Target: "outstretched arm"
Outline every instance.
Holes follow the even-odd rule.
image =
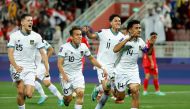
[[[107,77],[108,76],[107,72],[99,62],[91,55],[89,56],[88,57],[92,64],[100,69],[102,69],[104,73],[104,76]]]
[[[82,29],[82,31],[86,33],[87,37],[90,39],[97,39],[98,37],[99,36],[95,33],[91,32],[89,27],[87,26],[83,26]]]

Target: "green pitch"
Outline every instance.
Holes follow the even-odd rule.
[[[161,85],[161,90],[165,92],[166,92],[166,96],[157,96],[153,94],[154,90],[153,86],[149,87],[151,94],[147,96],[142,96],[142,92],[140,98],[140,109],[190,109],[190,86],[188,85]],[[16,90],[14,85],[10,82],[0,82],[0,109],[19,109],[17,108],[16,99]],[[57,102],[57,98],[53,96],[47,88],[44,88],[46,93],[49,97],[47,101],[43,104],[38,106],[37,102],[39,98],[39,94],[35,91],[34,96],[32,99],[27,99],[26,102],[26,109],[73,109],[74,107],[74,98],[70,106],[68,107],[63,106],[63,107],[58,106]],[[83,109],[94,109],[96,104],[96,102],[92,102],[90,96],[92,90],[94,86],[94,84],[87,84],[86,87],[84,102]],[[109,99],[104,109],[130,109],[130,104],[131,98],[127,97],[124,104],[115,104],[113,99]],[[61,91],[60,85],[59,84],[55,84],[60,91]]]

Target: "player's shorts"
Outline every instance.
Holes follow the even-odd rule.
[[[37,75],[36,75],[39,80],[41,81],[46,80],[50,80],[50,75],[49,77],[45,77],[45,74],[46,70],[44,64],[41,63],[37,65],[37,70],[36,68]]]
[[[125,91],[126,87],[130,84],[132,83],[136,83],[140,84],[141,82],[139,75],[139,73],[138,69],[133,70],[125,69],[118,69],[116,68],[115,82],[115,86],[118,91],[121,92]]]
[[[110,80],[114,80],[115,76],[115,71],[114,67],[110,66],[104,66],[104,67],[106,70],[108,74],[108,79]],[[98,68],[96,68],[97,70],[97,72],[99,83],[101,83],[101,81],[105,79],[103,72],[103,70]]]
[[[13,66],[10,66],[10,71],[11,77],[13,81],[14,82],[22,80],[23,81],[25,85],[30,85],[35,86],[34,82],[35,80],[35,76],[36,74],[35,69],[27,69],[23,68],[23,71],[19,73],[17,73],[15,69],[14,70]]]
[[[83,75],[73,75],[73,77],[69,77],[69,82],[67,82],[63,81],[62,77],[60,74],[60,79],[61,85],[63,92],[64,95],[67,96],[71,95],[75,89],[80,88],[84,89],[85,88],[85,84],[84,77]]]
[[[148,67],[144,67],[144,73],[147,74],[154,75],[158,75],[158,68],[151,69]]]

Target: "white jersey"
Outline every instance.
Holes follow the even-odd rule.
[[[35,61],[37,65],[40,64],[41,64],[42,58],[40,53],[38,49],[37,48],[36,57],[36,61]],[[52,46],[45,40],[42,41],[42,42],[44,45],[45,49],[45,53],[47,53],[47,49]]]
[[[145,42],[140,38],[139,38],[136,40],[130,41],[126,43],[124,47],[121,51],[121,55],[122,53],[121,57],[119,57],[120,59],[117,65],[117,68],[130,70],[131,71],[138,71],[138,67],[137,62],[139,55],[140,51],[144,51],[145,50],[146,52],[147,48]],[[124,73],[128,73],[130,72],[126,72]]]
[[[83,56],[89,56],[91,55],[90,51],[87,46],[83,43],[80,44],[78,48],[76,48],[71,44],[73,43],[69,42],[64,44],[60,47],[60,49],[58,55],[59,56],[63,57],[64,58],[64,62],[63,67],[66,74],[70,76],[79,75],[74,73],[76,73],[76,72],[81,74],[82,76],[82,60]]]
[[[14,58],[16,62],[19,66],[21,66],[25,68],[31,69],[36,68],[35,61],[36,49],[39,49],[45,46],[44,45],[42,42],[42,39],[40,35],[37,33],[33,31],[28,35],[25,35],[19,30],[15,32],[10,35],[10,40],[8,44],[6,45],[9,47],[11,47],[15,48],[14,53]]]
[[[111,29],[102,29],[101,31],[96,34],[99,36],[99,47],[97,57],[98,62],[99,62],[103,65],[114,66],[114,64],[118,56],[118,53],[114,53],[113,50],[114,46],[119,43],[122,38],[124,38],[124,35],[120,32],[119,32],[116,34],[113,33]]]

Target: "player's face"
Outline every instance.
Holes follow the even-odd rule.
[[[130,31],[130,35],[134,37],[140,37],[141,32],[141,28],[140,24],[134,24],[133,27],[128,31]]]
[[[111,25],[113,29],[119,29],[121,26],[121,19],[118,17],[113,17],[115,18],[111,21]]]
[[[77,45],[81,43],[82,35],[82,34],[81,30],[75,30],[73,31],[72,42]]]
[[[21,22],[22,28],[23,29],[26,31],[31,31],[32,30],[33,20],[31,16],[26,16],[25,19],[24,18]]]

